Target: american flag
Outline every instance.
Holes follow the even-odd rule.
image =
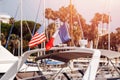
[[[42,30],[44,30],[44,26],[41,26],[37,31],[32,38],[29,43],[29,47],[32,48],[45,41],[46,39],[45,32]]]

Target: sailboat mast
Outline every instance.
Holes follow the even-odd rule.
[[[70,27],[72,27],[72,0],[70,0]]]
[[[43,4],[44,2],[43,7],[43,19],[44,31],[45,29],[45,0],[42,1],[44,1]]]
[[[22,0],[21,1],[21,9],[20,10],[21,14],[20,12],[21,20],[21,56],[23,52],[23,37],[22,32],[23,34],[22,26],[23,22],[22,24],[22,19],[23,13],[22,15],[23,11],[22,13],[23,9],[22,11],[23,6],[22,8],[23,4],[22,6]]]
[[[109,5],[109,13],[108,11],[109,18],[108,31],[108,50],[110,50],[110,25],[111,19],[110,15],[111,5],[111,0],[110,0]]]
[[[109,14],[109,19],[108,30],[108,50],[110,50],[110,12]]]
[[[1,44],[1,19],[0,21],[0,46]]]
[[[43,19],[44,31],[44,33],[46,28],[45,23],[45,0],[42,1],[44,1],[43,6]],[[44,41],[43,46],[45,49],[45,43]],[[44,54],[45,56],[45,52],[44,50]]]
[[[73,45],[73,28],[72,21],[73,23],[72,18],[72,0],[70,0],[70,32],[71,40],[71,44],[69,45]]]

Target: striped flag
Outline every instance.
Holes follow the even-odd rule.
[[[60,25],[60,27],[59,31],[60,29],[59,34],[60,38],[62,42],[63,43],[64,43],[70,40],[71,38],[68,31],[68,26],[65,22],[61,27]]]
[[[46,45],[46,50],[48,50],[52,47],[54,46],[54,41],[58,34],[59,30],[57,30],[50,39],[49,41]]]
[[[29,43],[29,47],[32,48],[45,41],[46,39],[45,33],[44,30],[44,26],[41,26],[37,31],[30,41]]]
[[[60,25],[59,31],[58,29],[50,39],[48,43],[46,45],[46,50],[48,50],[52,47],[57,45],[61,43],[64,43],[70,40],[71,38],[68,31],[68,27],[67,29],[68,26],[64,23],[61,27]]]

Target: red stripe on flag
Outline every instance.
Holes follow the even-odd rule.
[[[46,45],[46,50],[48,50],[52,47],[53,47],[54,38],[52,37]]]
[[[31,48],[36,46],[46,40],[46,36],[45,36],[44,32],[40,34],[37,32],[36,31],[35,35],[34,35],[29,43],[29,47]]]
[[[33,37],[30,42],[31,43],[35,42],[43,38],[44,36],[45,38],[45,34],[41,34],[43,35],[33,36]]]

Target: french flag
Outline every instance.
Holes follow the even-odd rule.
[[[46,50],[48,50],[52,47],[66,42],[70,40],[71,38],[68,31],[68,27],[66,23],[65,23],[61,26],[60,27],[53,35],[50,39],[48,43],[46,45]]]

